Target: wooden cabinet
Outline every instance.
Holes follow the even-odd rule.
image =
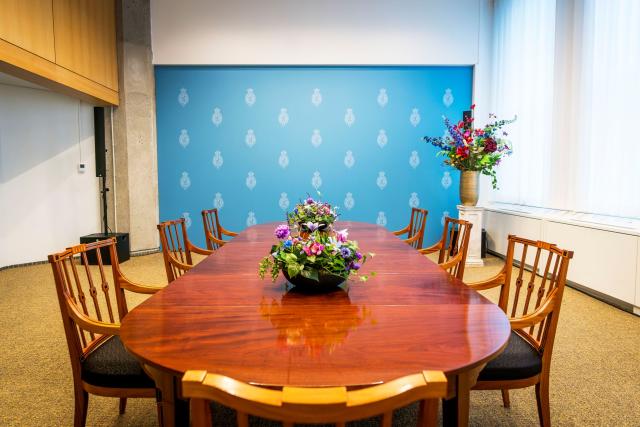
[[[116,59],[115,8],[114,0],[53,0],[54,39],[55,43],[56,63],[83,76],[114,90],[118,90]]]
[[[116,43],[116,21],[115,0],[0,0],[0,71],[5,72],[70,95],[80,98],[97,105],[118,105],[118,85]]]
[[[0,38],[21,48],[50,61],[55,62],[53,20],[51,0],[1,0],[0,5]]]

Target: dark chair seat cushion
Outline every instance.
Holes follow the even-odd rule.
[[[81,364],[81,374],[83,381],[95,386],[121,388],[155,388],[155,383],[143,370],[140,364],[125,348],[118,336],[114,336],[108,339],[92,352],[87,357]]]
[[[235,410],[215,402],[211,402],[212,422],[212,427],[237,427],[237,414]],[[410,405],[394,411],[392,423],[393,427],[400,427],[413,426],[417,425],[419,413],[419,403],[414,403]],[[249,427],[281,427],[282,423],[253,416],[249,416]],[[347,427],[380,427],[380,416],[367,419],[359,420],[346,423]],[[327,425],[321,425],[315,424],[311,427],[333,427],[333,424]],[[310,427],[310,425],[304,424],[295,424],[296,427]]]
[[[499,356],[489,362],[481,372],[478,377],[478,381],[495,381],[525,379],[536,375],[540,373],[542,368],[542,360],[541,356],[535,348],[519,335],[512,331],[506,348]]]

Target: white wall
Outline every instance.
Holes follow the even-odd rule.
[[[98,180],[95,175],[93,124],[93,107],[72,98],[34,87],[21,87],[19,81],[0,74],[0,267],[22,263],[45,260],[47,255],[79,242],[79,236],[100,231],[100,217]],[[78,165],[82,160],[88,166],[84,174],[78,173]]]
[[[478,32],[481,6],[485,7],[489,0],[323,0],[232,0],[151,0],[153,64],[301,64],[306,65],[373,64],[377,65],[394,64],[444,65],[475,64],[478,59]]]

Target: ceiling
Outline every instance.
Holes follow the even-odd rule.
[[[0,84],[25,87],[40,89],[45,90],[49,90],[46,88],[41,86],[19,78],[0,72]]]

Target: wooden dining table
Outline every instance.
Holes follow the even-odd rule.
[[[251,226],[165,288],[129,312],[122,322],[121,339],[128,350],[141,361],[156,382],[161,406],[161,426],[181,425],[188,416],[188,403],[181,399],[180,377],[189,369],[206,370],[249,383],[267,386],[337,386],[358,387],[376,384],[425,370],[442,370],[448,378],[448,392],[443,404],[444,425],[468,425],[469,392],[484,365],[505,348],[510,332],[509,322],[499,307],[446,272],[383,227],[359,222],[337,223],[337,229],[348,228],[350,239],[357,241],[362,251],[376,253],[362,266],[361,274],[377,273],[367,281],[350,279],[334,291],[318,294],[301,293],[281,276],[274,282],[268,277],[263,280],[258,277],[258,263],[277,241],[273,233],[276,223]]]

